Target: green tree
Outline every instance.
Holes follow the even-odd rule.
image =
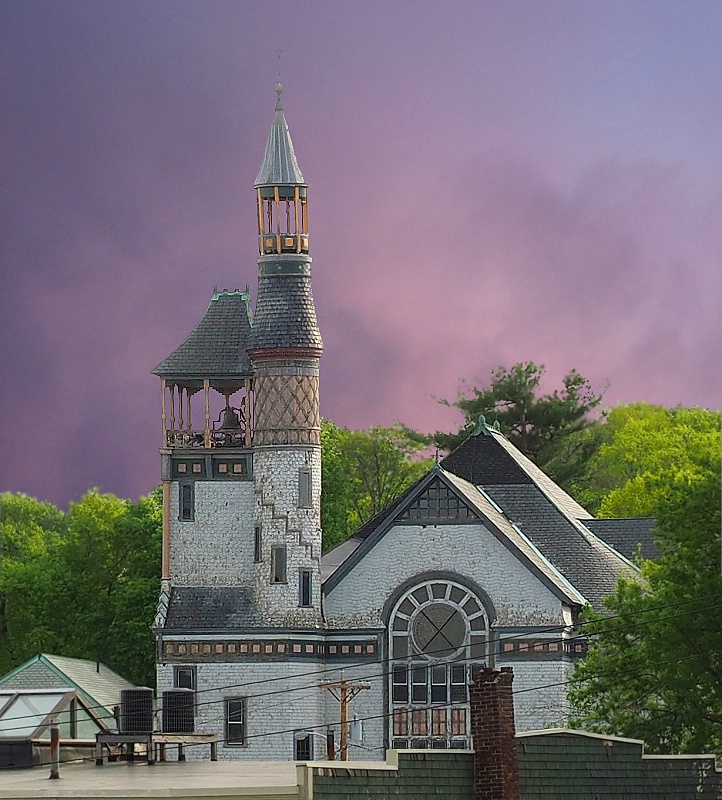
[[[720,574],[720,429],[711,438],[716,440],[716,451],[702,455],[694,466],[686,463],[673,474],[667,469],[664,489],[658,481],[652,488],[663,556],[658,562],[643,562],[640,580],[621,580],[615,593],[606,602],[606,614],[588,613],[589,625],[584,629],[594,643],[587,658],[575,667],[570,697],[575,711],[574,725],[596,732],[642,738],[652,752],[720,752],[722,748],[722,581]]]
[[[583,463],[594,449],[596,443],[593,437],[585,433],[593,423],[591,414],[601,402],[604,393],[596,394],[588,380],[573,370],[564,377],[562,388],[546,394],[541,394],[541,384],[545,371],[544,366],[529,361],[517,363],[510,368],[499,366],[492,374],[489,386],[482,388],[464,386],[456,400],[441,400],[442,404],[461,410],[465,421],[461,429],[454,433],[438,432],[426,440],[449,452],[470,435],[482,414],[488,423],[498,421],[502,431],[521,451],[563,484],[569,483],[579,472],[579,464]]]
[[[67,514],[28,498],[22,498],[29,534],[18,537],[24,541],[36,542],[44,539],[48,545],[39,553],[35,545],[19,558],[3,557],[0,579],[0,619],[5,634],[0,641],[0,674],[41,651],[102,661],[132,681],[152,684],[154,669],[153,637],[150,628],[157,599],[160,573],[161,511],[157,496],[142,498],[137,504],[91,490],[80,502],[72,504]],[[48,525],[42,536],[32,525],[43,519]]]
[[[418,457],[423,445],[409,439],[402,426],[372,427],[368,431],[339,428],[326,420],[322,430],[322,489],[321,514],[325,551],[342,541],[383,509],[412,483],[423,475],[431,467],[431,460]]]
[[[657,506],[668,487],[680,475],[695,472],[701,463],[707,463],[719,447],[720,413],[698,408],[667,408],[640,403],[636,403],[605,410],[602,423],[593,430],[597,447],[570,488],[573,495],[590,511],[604,517],[654,516]]]

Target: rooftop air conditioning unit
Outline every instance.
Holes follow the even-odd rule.
[[[120,711],[118,724],[120,734],[145,734],[153,732],[154,707],[154,690],[147,687],[134,687],[136,688],[120,690]]]
[[[164,733],[189,734],[194,733],[194,715],[195,693],[192,689],[182,688],[164,690],[162,698],[162,729]]]

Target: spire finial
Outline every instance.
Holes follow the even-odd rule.
[[[279,81],[276,86],[275,89],[278,97],[276,106],[276,110],[282,109],[281,100],[281,95],[283,90],[283,86]]]

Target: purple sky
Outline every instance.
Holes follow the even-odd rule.
[[[456,396],[461,378],[486,380],[494,367],[529,359],[547,364],[550,390],[573,367],[606,391],[606,401],[720,406],[722,369],[722,5],[718,2],[453,2],[218,2],[37,2],[8,0],[0,5],[0,188],[2,464],[0,486],[66,505],[92,486],[136,499],[159,482],[160,387],[150,370],[183,340],[204,313],[214,285],[232,289],[256,282],[255,178],[272,118],[280,47],[284,105],[301,168],[308,182],[315,301],[326,349],[322,362],[322,413],[339,424],[358,428],[400,420],[421,429],[452,428],[456,417],[431,398]]]

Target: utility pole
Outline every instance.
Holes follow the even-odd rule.
[[[348,707],[350,703],[359,692],[370,688],[370,684],[354,684],[343,678],[342,680],[335,682],[321,684],[322,688],[326,688],[340,704],[340,760],[344,761],[348,761],[348,746],[349,730]]]

